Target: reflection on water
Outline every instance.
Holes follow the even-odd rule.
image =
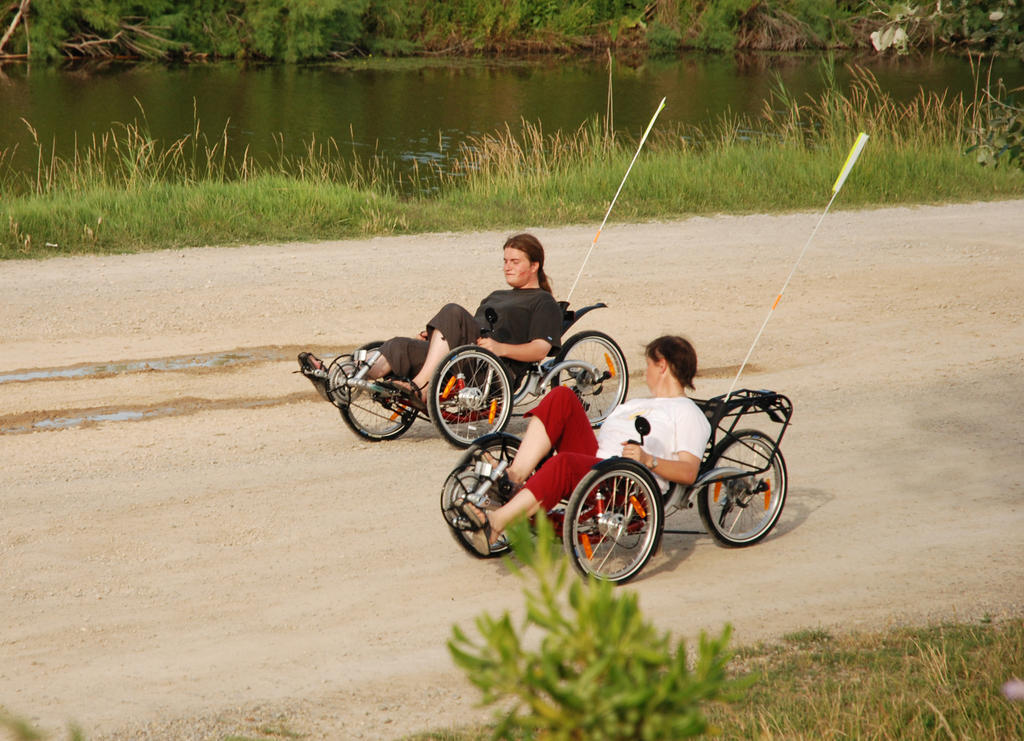
[[[243,398],[210,400],[190,399],[183,403],[131,409],[120,409],[102,408],[87,410],[77,410],[69,414],[65,412],[45,412],[15,415],[0,416],[0,435],[4,435],[70,429],[107,422],[139,421],[172,416],[180,416],[204,411],[221,410],[253,409],[307,401],[309,393],[294,393],[282,397],[267,399],[255,399]]]
[[[10,64],[0,68],[0,162],[5,149],[16,168],[34,172],[37,157],[26,121],[38,132],[39,141],[64,155],[115,123],[144,122],[152,136],[168,144],[194,132],[196,119],[213,144],[225,133],[236,157],[244,150],[269,161],[279,152],[298,157],[312,140],[335,139],[344,158],[383,156],[404,172],[433,163],[444,169],[465,139],[528,121],[541,123],[545,132],[571,131],[606,110],[608,71],[604,59],[580,60],[549,59],[535,62],[460,61],[254,66],[227,63],[170,68],[158,65],[109,66],[62,69]],[[779,54],[738,57],[690,55],[675,61],[650,61],[637,68],[616,65],[613,79],[615,128],[638,137],[662,97],[668,99],[658,127],[675,124],[704,125],[726,112],[759,115],[777,79],[799,100],[824,89],[820,56]],[[871,57],[856,59],[876,75],[882,89],[899,100],[910,100],[920,88],[973,96],[974,83],[968,60],[934,56],[902,59]],[[1024,84],[1024,62],[1003,59],[993,69],[994,77],[1004,77],[1009,87]],[[835,66],[838,83],[844,90],[851,74],[841,61]]]
[[[149,371],[167,371],[225,367],[238,364],[274,360],[291,359],[294,353],[276,348],[259,348],[238,352],[222,352],[187,356],[112,363],[89,364],[66,367],[22,370],[5,373],[0,373],[0,384],[21,381],[35,381],[55,379],[73,379]]]
[[[249,396],[224,399],[200,399],[189,397],[161,401],[155,404],[94,407],[90,408],[43,410],[0,415],[0,435],[75,428],[98,423],[135,421],[221,409],[248,409],[273,406],[307,400],[310,396],[307,384],[302,384],[303,391],[272,398],[253,398]],[[181,371],[193,373],[214,370],[234,370],[238,367],[263,363],[294,362],[297,348],[270,346],[231,351],[113,363],[96,363],[64,367],[17,370],[0,374],[0,384],[20,382],[24,383],[97,379],[114,375],[155,372]]]
[[[146,414],[142,412],[132,411],[119,411],[76,417],[57,417],[43,420],[33,423],[32,429],[55,429],[79,426],[87,422],[141,420]],[[159,414],[160,410],[154,410],[149,414],[154,415]],[[4,432],[17,431],[19,430],[4,430]]]

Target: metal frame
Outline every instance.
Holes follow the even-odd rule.
[[[666,518],[680,508],[693,508],[695,493],[708,484],[762,473],[768,470],[792,416],[793,406],[789,398],[773,391],[742,389],[706,400],[694,400],[709,419],[712,431],[696,480],[691,485],[673,484],[666,495],[665,508]],[[771,447],[770,453],[763,457],[765,465],[756,469],[717,465],[720,461],[715,452],[738,437],[734,434],[742,419],[745,428],[751,421]],[[664,530],[673,533],[701,533],[704,531],[678,530]]]
[[[397,414],[413,412],[420,418],[430,421],[429,415],[404,403],[406,392],[393,384],[386,378],[369,380],[364,378],[366,370],[373,361],[367,359],[372,350],[359,350],[356,354],[362,353],[361,358],[354,355],[344,355],[334,358],[328,366],[327,373],[330,384],[327,392],[334,404],[339,406],[345,403],[344,399],[346,387],[364,389],[376,395],[379,403]],[[516,413],[515,408],[541,397],[554,377],[561,372],[573,369],[583,369],[597,377],[602,371],[591,364],[569,358],[557,362],[559,349],[543,361],[521,365],[518,375],[508,363],[504,363],[513,378],[512,403],[514,415],[522,416],[522,412]],[[560,301],[559,305],[563,312],[561,338],[581,318],[592,310],[608,307],[603,301],[574,310],[569,309],[568,302]],[[355,363],[362,366],[354,376],[348,377],[342,370],[342,365]],[[339,379],[343,382],[334,384]]]

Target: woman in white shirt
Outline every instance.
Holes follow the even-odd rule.
[[[626,402],[615,409],[595,436],[579,398],[568,387],[555,387],[529,415],[531,419],[516,455],[506,472],[511,483],[523,486],[508,503],[491,512],[485,512],[470,502],[463,503],[462,512],[479,528],[472,533],[471,542],[477,551],[485,556],[510,522],[518,517],[534,515],[542,506],[546,512],[568,495],[596,462],[616,455],[638,461],[652,471],[665,491],[671,482],[691,484],[696,478],[711,430],[707,417],[685,393],[686,388],[692,388],[697,369],[696,352],[689,341],[679,336],[661,336],[645,347],[647,384],[653,396]],[[641,445],[631,441],[637,436],[633,422],[639,416],[646,417],[652,428]],[[557,453],[533,471],[550,451]]]

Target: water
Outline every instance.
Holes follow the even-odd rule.
[[[0,384],[23,381],[40,381],[56,379],[78,379],[120,374],[154,371],[173,371],[209,368],[221,368],[239,364],[281,359],[293,355],[290,351],[284,353],[276,348],[258,348],[240,352],[221,352],[179,357],[175,357],[113,363],[86,364],[68,367],[27,369],[0,374]]]
[[[62,156],[117,123],[146,122],[151,135],[167,144],[193,132],[195,115],[211,141],[227,132],[231,152],[236,156],[246,148],[259,158],[273,157],[281,137],[286,154],[300,155],[311,140],[336,139],[345,158],[381,154],[405,172],[432,162],[444,170],[466,137],[495,132],[508,124],[515,130],[522,119],[542,123],[544,131],[573,130],[606,109],[609,69],[604,59],[546,61],[408,61],[308,66],[247,66],[229,63],[178,67],[105,65],[63,69],[15,64],[0,66],[0,159],[20,171],[35,172],[37,154],[25,119],[48,149],[52,144]],[[616,64],[613,79],[615,128],[638,137],[663,96],[668,100],[658,126],[676,123],[705,125],[726,111],[758,115],[777,77],[800,100],[823,89],[820,56],[772,55],[745,57],[692,55],[673,61],[650,61],[637,68]],[[869,57],[856,60],[875,74],[883,89],[899,100],[910,100],[920,89],[973,95],[974,82],[968,60],[931,56],[906,59]],[[1024,62],[1003,59],[993,69],[1011,87],[1024,85]],[[850,76],[841,60],[836,66],[838,83],[845,87]]]
[[[111,363],[82,364],[73,366],[17,370],[0,374],[0,384],[44,382],[81,379],[88,380],[116,375],[170,372],[196,372],[273,362],[293,362],[297,348],[269,347],[256,347],[242,350]],[[37,431],[70,429],[89,424],[140,421],[161,417],[176,416],[217,409],[255,408],[295,402],[296,394],[281,397],[257,400],[245,397],[199,401],[190,397],[159,406],[139,405],[120,408],[107,406],[72,410],[49,410],[30,413],[0,415],[0,435],[31,433]]]

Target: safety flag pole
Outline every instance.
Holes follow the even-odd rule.
[[[780,302],[785,291],[794,275],[810,244],[861,153],[869,137],[866,133],[860,132],[832,188],[832,194],[825,209],[815,226],[777,296],[740,367],[724,400],[728,401],[737,384],[739,379],[770,319]]]
[[[589,258],[595,247],[612,209],[649,134],[659,114],[665,106],[666,98],[663,98],[643,134],[636,152],[607,210],[599,228],[585,257],[582,265],[566,298],[569,302]]]

